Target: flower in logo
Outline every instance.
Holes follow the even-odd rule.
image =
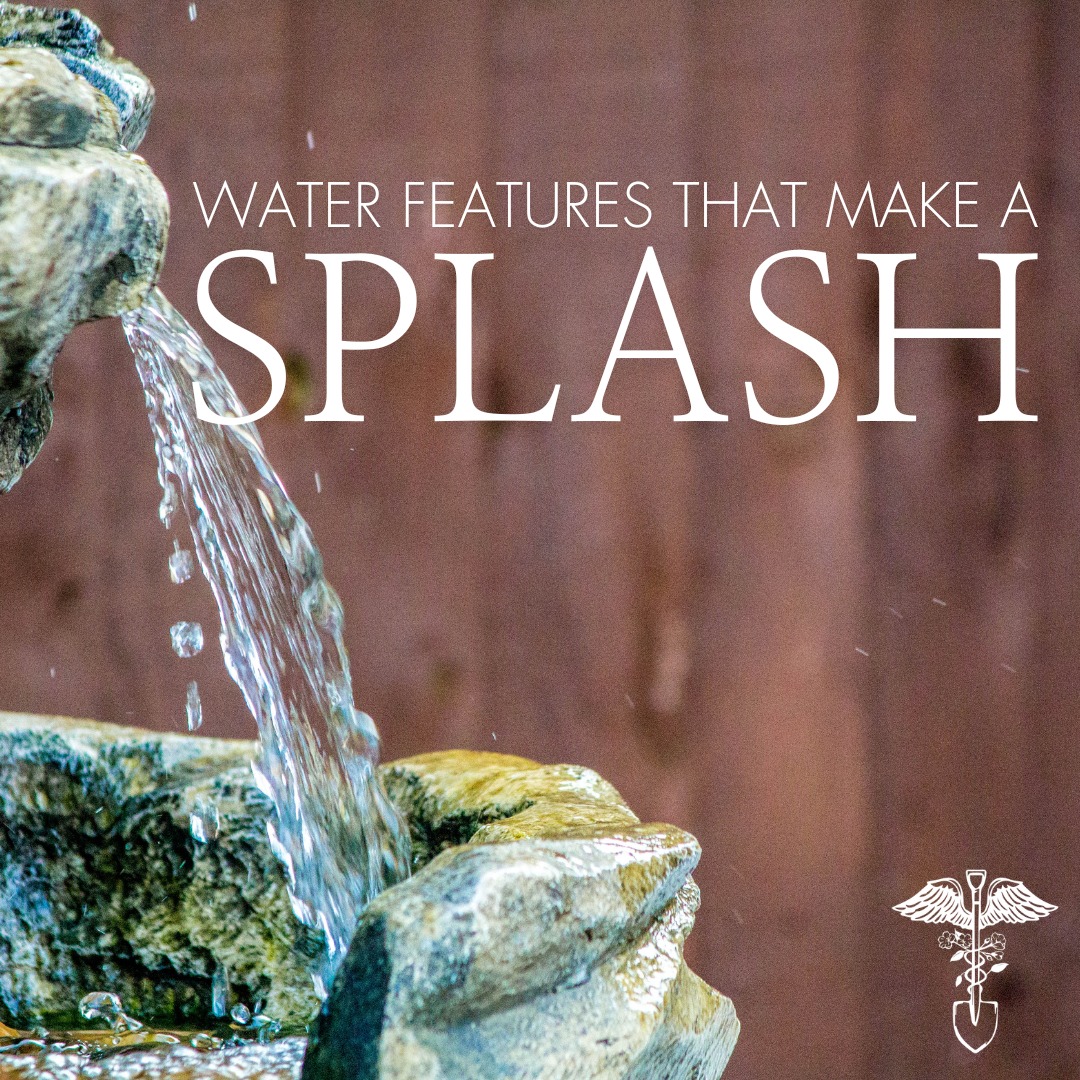
[[[949,949],[954,948],[969,949],[971,946],[971,940],[970,935],[954,930],[946,930],[938,937],[938,944],[941,949]]]
[[[997,1029],[998,1003],[984,996],[984,987],[989,975],[1001,974],[1009,965],[1003,959],[1006,941],[1004,933],[983,933],[998,924],[1035,922],[1054,912],[1057,907],[1038,898],[1019,880],[1001,877],[995,878],[986,886],[987,873],[982,870],[967,870],[968,893],[956,878],[933,879],[906,901],[893,907],[900,914],[916,922],[950,924],[937,938],[941,950],[953,950],[949,961],[964,965],[953,979],[957,989],[967,983],[967,999],[953,1002],[953,1028],[960,1043],[973,1053],[979,1053],[991,1042]],[[970,933],[951,928],[968,926]]]
[[[982,949],[986,962],[993,963],[1002,960],[1006,943],[1006,939],[1003,934],[994,932],[983,942]]]

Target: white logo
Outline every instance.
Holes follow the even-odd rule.
[[[987,874],[982,870],[968,870],[966,876],[970,894],[970,907],[965,902],[964,890],[957,880],[948,877],[930,881],[915,895],[892,909],[914,921],[932,923],[948,923],[960,930],[943,932],[937,941],[942,949],[955,949],[950,961],[966,961],[967,969],[955,979],[958,988],[966,977],[968,985],[968,998],[953,1002],[953,1025],[957,1038],[970,1051],[977,1054],[990,1043],[997,1031],[998,1003],[983,998],[983,985],[988,977],[985,966],[990,963],[990,973],[1002,972],[1008,965],[1003,960],[1006,938],[998,932],[982,938],[982,931],[1001,923],[1020,923],[1040,920],[1056,910],[1056,906],[1040,900],[1020,881],[999,877],[989,884],[984,905],[983,890]]]

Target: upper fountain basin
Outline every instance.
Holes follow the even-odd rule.
[[[0,2],[0,491],[9,490],[39,450],[51,424],[51,379],[54,360],[68,334],[79,322],[123,313],[140,306],[161,271],[168,225],[168,203],[163,187],[143,160],[132,152],[144,134],[153,102],[153,87],[134,66],[118,58],[92,22],[74,11],[36,8]]]

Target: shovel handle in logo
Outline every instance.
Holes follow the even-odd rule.
[[[964,886],[956,878],[948,877],[931,880],[913,896],[893,908],[903,916],[917,922],[940,924],[971,930],[971,939],[951,959],[968,958],[969,964],[957,984],[967,979],[969,992],[964,1000],[954,1002],[953,1013],[954,1030],[961,1043],[975,1054],[985,1048],[996,1034],[998,1020],[998,1003],[983,998],[983,985],[988,977],[984,968],[987,957],[998,960],[1003,955],[1005,940],[1002,935],[992,935],[986,951],[981,939],[984,923],[990,927],[1002,923],[1028,923],[1044,918],[1056,910],[1056,906],[1040,899],[1018,879],[997,877],[986,887],[987,873],[982,870],[968,870],[966,875],[971,907],[965,901]],[[950,930],[940,935],[939,948],[947,949],[965,941],[965,936]],[[990,969],[991,974],[1005,969],[1006,963],[995,963]]]
[[[998,1003],[983,999],[982,987],[987,977],[983,969],[981,954],[981,944],[983,898],[982,894],[986,879],[985,870],[968,870],[966,876],[971,895],[972,933],[969,970],[966,974],[969,985],[967,999],[954,1002],[953,1012],[954,1030],[959,1040],[972,1052],[978,1053],[988,1045],[996,1033],[998,1016]]]

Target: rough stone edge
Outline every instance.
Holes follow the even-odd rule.
[[[37,386],[21,404],[15,408],[14,422],[7,422],[6,416],[0,416],[0,494],[5,494],[11,489],[38,454],[51,428],[53,416],[52,411],[53,392],[51,382],[47,380]]]
[[[150,80],[132,63],[118,56],[93,21],[74,8],[46,7],[0,2],[0,48],[13,45],[28,45],[51,49],[73,73],[81,76],[112,101],[120,117],[122,142],[126,149],[133,150],[141,143],[147,129],[154,104],[155,92]]]
[[[154,87],[136,66],[116,55],[96,24],[75,9],[14,4],[0,0],[0,48],[37,50],[50,53],[85,86],[101,107],[91,119],[84,150],[96,147],[123,155],[127,169],[144,170],[147,179],[145,197],[156,204],[160,234],[150,245],[156,249],[156,265],[142,276],[145,289],[117,289],[111,278],[127,286],[129,270],[115,257],[106,267],[102,283],[110,295],[100,302],[91,296],[78,308],[57,306],[55,297],[51,298],[54,319],[36,311],[32,319],[53,325],[57,332],[29,338],[34,351],[29,360],[41,369],[34,374],[32,384],[47,388],[35,393],[34,386],[7,388],[0,412],[0,494],[11,489],[37,454],[51,423],[51,368],[65,337],[78,322],[131,310],[141,304],[160,272],[168,226],[167,196],[144,161],[131,152],[140,144],[148,126],[154,102]],[[8,167],[17,162],[20,146],[4,147]],[[17,410],[32,394],[35,399],[27,406],[34,415],[27,423]],[[155,221],[153,212],[144,220]],[[107,135],[118,141],[110,145]]]
[[[644,836],[659,830],[681,833],[669,826],[642,825],[612,785],[590,770],[572,765],[545,765],[523,758],[485,752],[449,751],[419,755],[379,766],[392,797],[401,794],[403,783],[415,785],[411,798],[453,805],[475,818],[471,835],[459,846],[509,844],[524,840],[584,839],[616,833]],[[700,1075],[719,1075],[734,1049],[740,1026],[732,1002],[702,980],[681,959],[678,974],[666,993],[661,1020],[626,1080],[691,1080]],[[250,740],[197,737],[80,719],[0,712],[0,732],[27,730],[61,734],[75,749],[95,757],[104,744],[154,739],[160,742],[163,766],[174,769],[196,759],[204,764],[218,762],[223,771],[253,759],[258,744]],[[662,919],[680,925],[675,934],[680,946],[691,929],[699,891],[691,878],[686,878]],[[358,937],[377,945],[385,931],[385,915],[362,923]],[[368,974],[377,981],[371,992],[381,999],[389,973],[374,963]],[[380,1030],[370,1029],[359,1041],[369,1046],[377,1063]],[[588,816],[602,810],[607,821]],[[558,807],[568,812],[562,827]],[[698,1073],[704,1061],[707,1071]]]
[[[473,831],[461,844],[449,844],[410,881],[431,873],[458,847],[515,844],[520,841],[552,842],[631,837],[685,837],[694,847],[691,869],[701,852],[692,836],[670,826],[641,824],[613,786],[587,767],[568,765],[545,765],[523,758],[481,751],[441,751],[399,760],[383,766],[386,789],[413,822],[417,807],[430,822],[437,804],[455,807],[453,817],[472,819]],[[643,943],[664,922],[680,953],[677,975],[666,990],[658,1024],[625,1080],[691,1080],[719,1076],[730,1059],[741,1027],[732,1002],[692,972],[681,955],[701,894],[688,872],[667,906],[640,935]],[[348,1070],[361,1063],[360,1074],[349,1073],[350,1080],[379,1076],[384,1019],[375,1025],[367,1014],[379,1011],[391,979],[386,941],[394,916],[390,890],[374,901],[359,926],[349,958],[357,972],[365,1022],[344,1031],[351,1021],[332,1013],[333,992],[319,1013],[305,1059],[303,1080],[329,1080],[344,1075],[345,1060],[327,1057],[326,1044],[331,1025],[350,1042]],[[631,878],[623,885],[630,895],[643,893],[646,883]],[[608,952],[610,963],[621,954]]]
[[[98,758],[103,743],[144,743],[150,738],[160,741],[163,752],[163,765],[170,769],[192,760],[211,761],[219,758],[222,769],[237,767],[242,757],[251,760],[258,744],[251,740],[215,738],[152,730],[86,719],[0,711],[0,734],[24,730],[46,732],[61,736],[90,757]]]
[[[180,1010],[154,1008],[139,995],[149,993],[155,1006],[168,1005],[169,983],[182,995],[201,982],[207,1004],[214,963],[225,963],[244,1001],[264,1000],[268,1012],[292,1031],[302,1030],[320,1007],[310,982],[309,961],[318,951],[317,935],[294,919],[286,899],[284,871],[271,853],[266,830],[269,803],[255,785],[249,764],[259,745],[253,741],[205,738],[67,718],[0,713],[0,740],[5,768],[22,762],[60,774],[107,782],[97,796],[115,808],[101,835],[94,831],[94,843],[107,848],[110,828],[129,816],[135,834],[141,832],[135,822],[147,808],[170,849],[189,840],[188,817],[200,798],[210,799],[220,806],[226,835],[193,860],[183,890],[172,898],[158,867],[150,873],[149,903],[138,921],[120,923],[121,968],[135,983],[120,992],[140,1020],[165,1026],[208,1023],[209,1004],[192,1012],[190,997]],[[23,964],[44,973],[39,997],[28,982],[5,987],[4,1016],[64,1028],[72,1026],[75,996],[63,995],[72,971],[54,987],[50,965],[24,958]],[[75,927],[71,936],[61,930],[56,950],[85,973],[94,971],[92,939]],[[248,919],[227,932],[209,915],[219,900],[229,909],[243,908]],[[56,834],[58,853],[70,850],[76,865],[80,856],[70,845],[78,841],[79,831]],[[138,984],[163,970],[163,999]],[[36,833],[30,823],[30,844],[48,843],[48,826]],[[27,806],[31,787],[12,805],[16,816]],[[108,893],[100,893],[93,902],[108,910]],[[238,884],[229,877],[247,866],[247,876]],[[26,1009],[12,1009],[12,1002],[21,1000]],[[212,871],[220,862],[224,878]],[[177,937],[164,932],[175,925]]]

